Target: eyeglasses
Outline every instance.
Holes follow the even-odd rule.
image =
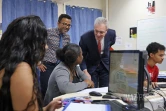
[[[101,34],[101,35],[106,33],[106,31],[101,31],[95,30],[94,29],[95,33],[97,33]]]
[[[60,23],[64,26],[72,27],[71,26],[73,25],[65,23]]]

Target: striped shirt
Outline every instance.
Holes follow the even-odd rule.
[[[60,35],[59,35],[60,33],[58,29],[59,28],[51,28],[53,29],[49,29],[47,30],[48,36],[47,40],[48,50],[47,48],[44,58],[43,62],[44,61],[54,63],[56,63],[57,59],[56,58],[56,50],[59,48],[60,44]],[[68,44],[69,42],[70,44],[70,37],[69,35],[65,33],[64,35],[63,33],[62,40],[62,45],[64,46]]]

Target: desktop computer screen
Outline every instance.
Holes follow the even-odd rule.
[[[131,95],[132,97],[132,99],[136,99],[136,102],[141,103],[139,102],[143,102],[143,97],[139,98],[138,97],[141,93],[143,96],[143,89],[144,71],[144,60],[142,52],[138,50],[116,50],[114,51],[110,51],[110,67],[109,78],[109,82],[108,93],[117,93]],[[137,106],[140,108],[143,107],[142,104]]]

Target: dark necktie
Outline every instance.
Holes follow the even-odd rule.
[[[60,39],[59,42],[59,48],[63,48],[63,43],[62,38],[62,34],[59,34]]]
[[[59,35],[60,39],[59,37],[59,48],[63,48],[63,44],[62,37],[64,35],[60,34]],[[57,66],[60,62],[60,60],[57,60],[56,63]]]
[[[101,40],[98,40],[98,49],[100,55],[101,53]]]

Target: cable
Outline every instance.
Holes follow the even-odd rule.
[[[159,91],[161,91],[164,95],[165,97],[166,95],[166,93],[164,91],[160,89]],[[166,100],[164,104],[166,107]],[[163,107],[164,111],[166,111],[165,108],[164,109]]]
[[[157,107],[163,109],[163,111],[166,111],[163,107],[159,106]]]
[[[160,89],[159,91],[161,91],[164,95],[165,97],[166,95],[166,93]]]
[[[147,99],[151,106],[152,107],[152,111],[154,111],[154,108],[152,104],[148,98],[144,97],[145,98]]]
[[[159,95],[163,97],[164,101],[164,109],[166,109],[166,99],[165,98],[159,91],[155,90],[155,92]]]
[[[147,93],[149,93],[150,92],[149,87],[150,86],[152,85],[150,75],[146,67],[146,65],[144,65],[144,72],[147,78]]]

